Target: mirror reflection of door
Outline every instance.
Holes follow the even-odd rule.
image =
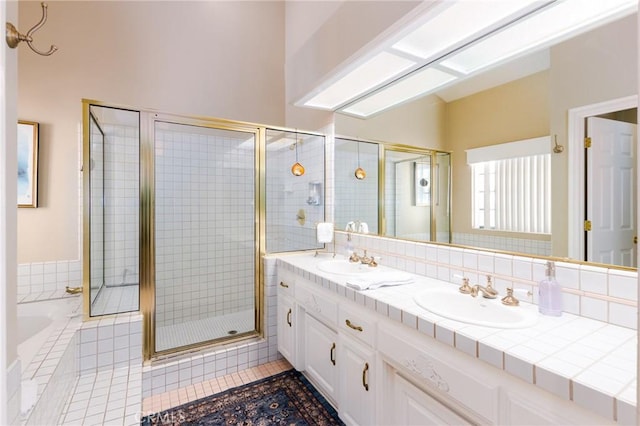
[[[601,263],[632,267],[637,267],[636,254],[637,241],[636,206],[637,191],[636,172],[637,109],[595,117],[588,117],[587,122],[587,135],[592,145],[586,149],[586,228],[592,228],[585,231],[586,243],[585,260]]]

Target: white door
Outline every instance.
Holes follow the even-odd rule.
[[[589,116],[587,120],[587,136],[591,138],[591,148],[587,149],[587,186],[586,190],[587,220],[591,221],[591,231],[587,233],[587,261],[633,267],[636,266],[636,217],[635,213],[636,199],[636,176],[635,165],[636,125],[629,123]]]

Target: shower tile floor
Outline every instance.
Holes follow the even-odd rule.
[[[239,386],[274,375],[293,368],[284,358],[274,361],[223,376],[215,378],[174,390],[144,398],[142,402],[142,410],[145,415],[156,413],[199,399]]]
[[[255,329],[254,316],[254,311],[251,309],[224,315],[195,320],[177,324],[156,327],[156,347],[157,351],[161,351],[203,342],[231,335],[228,331],[235,331],[239,334],[245,332],[253,331]]]

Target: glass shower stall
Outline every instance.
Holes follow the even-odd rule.
[[[192,117],[115,107],[86,99],[83,103],[84,121],[83,168],[83,268],[85,319],[139,310],[143,314],[144,357],[150,360],[209,345],[260,336],[265,332],[261,256],[268,252],[311,249],[319,247],[315,239],[315,224],[324,220],[324,136],[294,132],[241,122]],[[299,177],[291,174],[293,162],[303,163],[307,171]]]

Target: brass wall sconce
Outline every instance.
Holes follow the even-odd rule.
[[[19,32],[12,23],[8,22],[6,24],[6,42],[10,48],[16,48],[21,41],[25,41],[30,48],[32,50],[36,53],[43,56],[49,56],[59,49],[54,45],[51,45],[50,50],[47,52],[40,51],[33,46],[33,34],[43,26],[47,19],[47,3],[41,3],[42,9],[42,17],[38,23],[34,26],[24,35]]]
[[[562,153],[564,149],[564,146],[558,144],[557,139],[557,135],[554,135],[554,143],[553,152],[556,153]]]

